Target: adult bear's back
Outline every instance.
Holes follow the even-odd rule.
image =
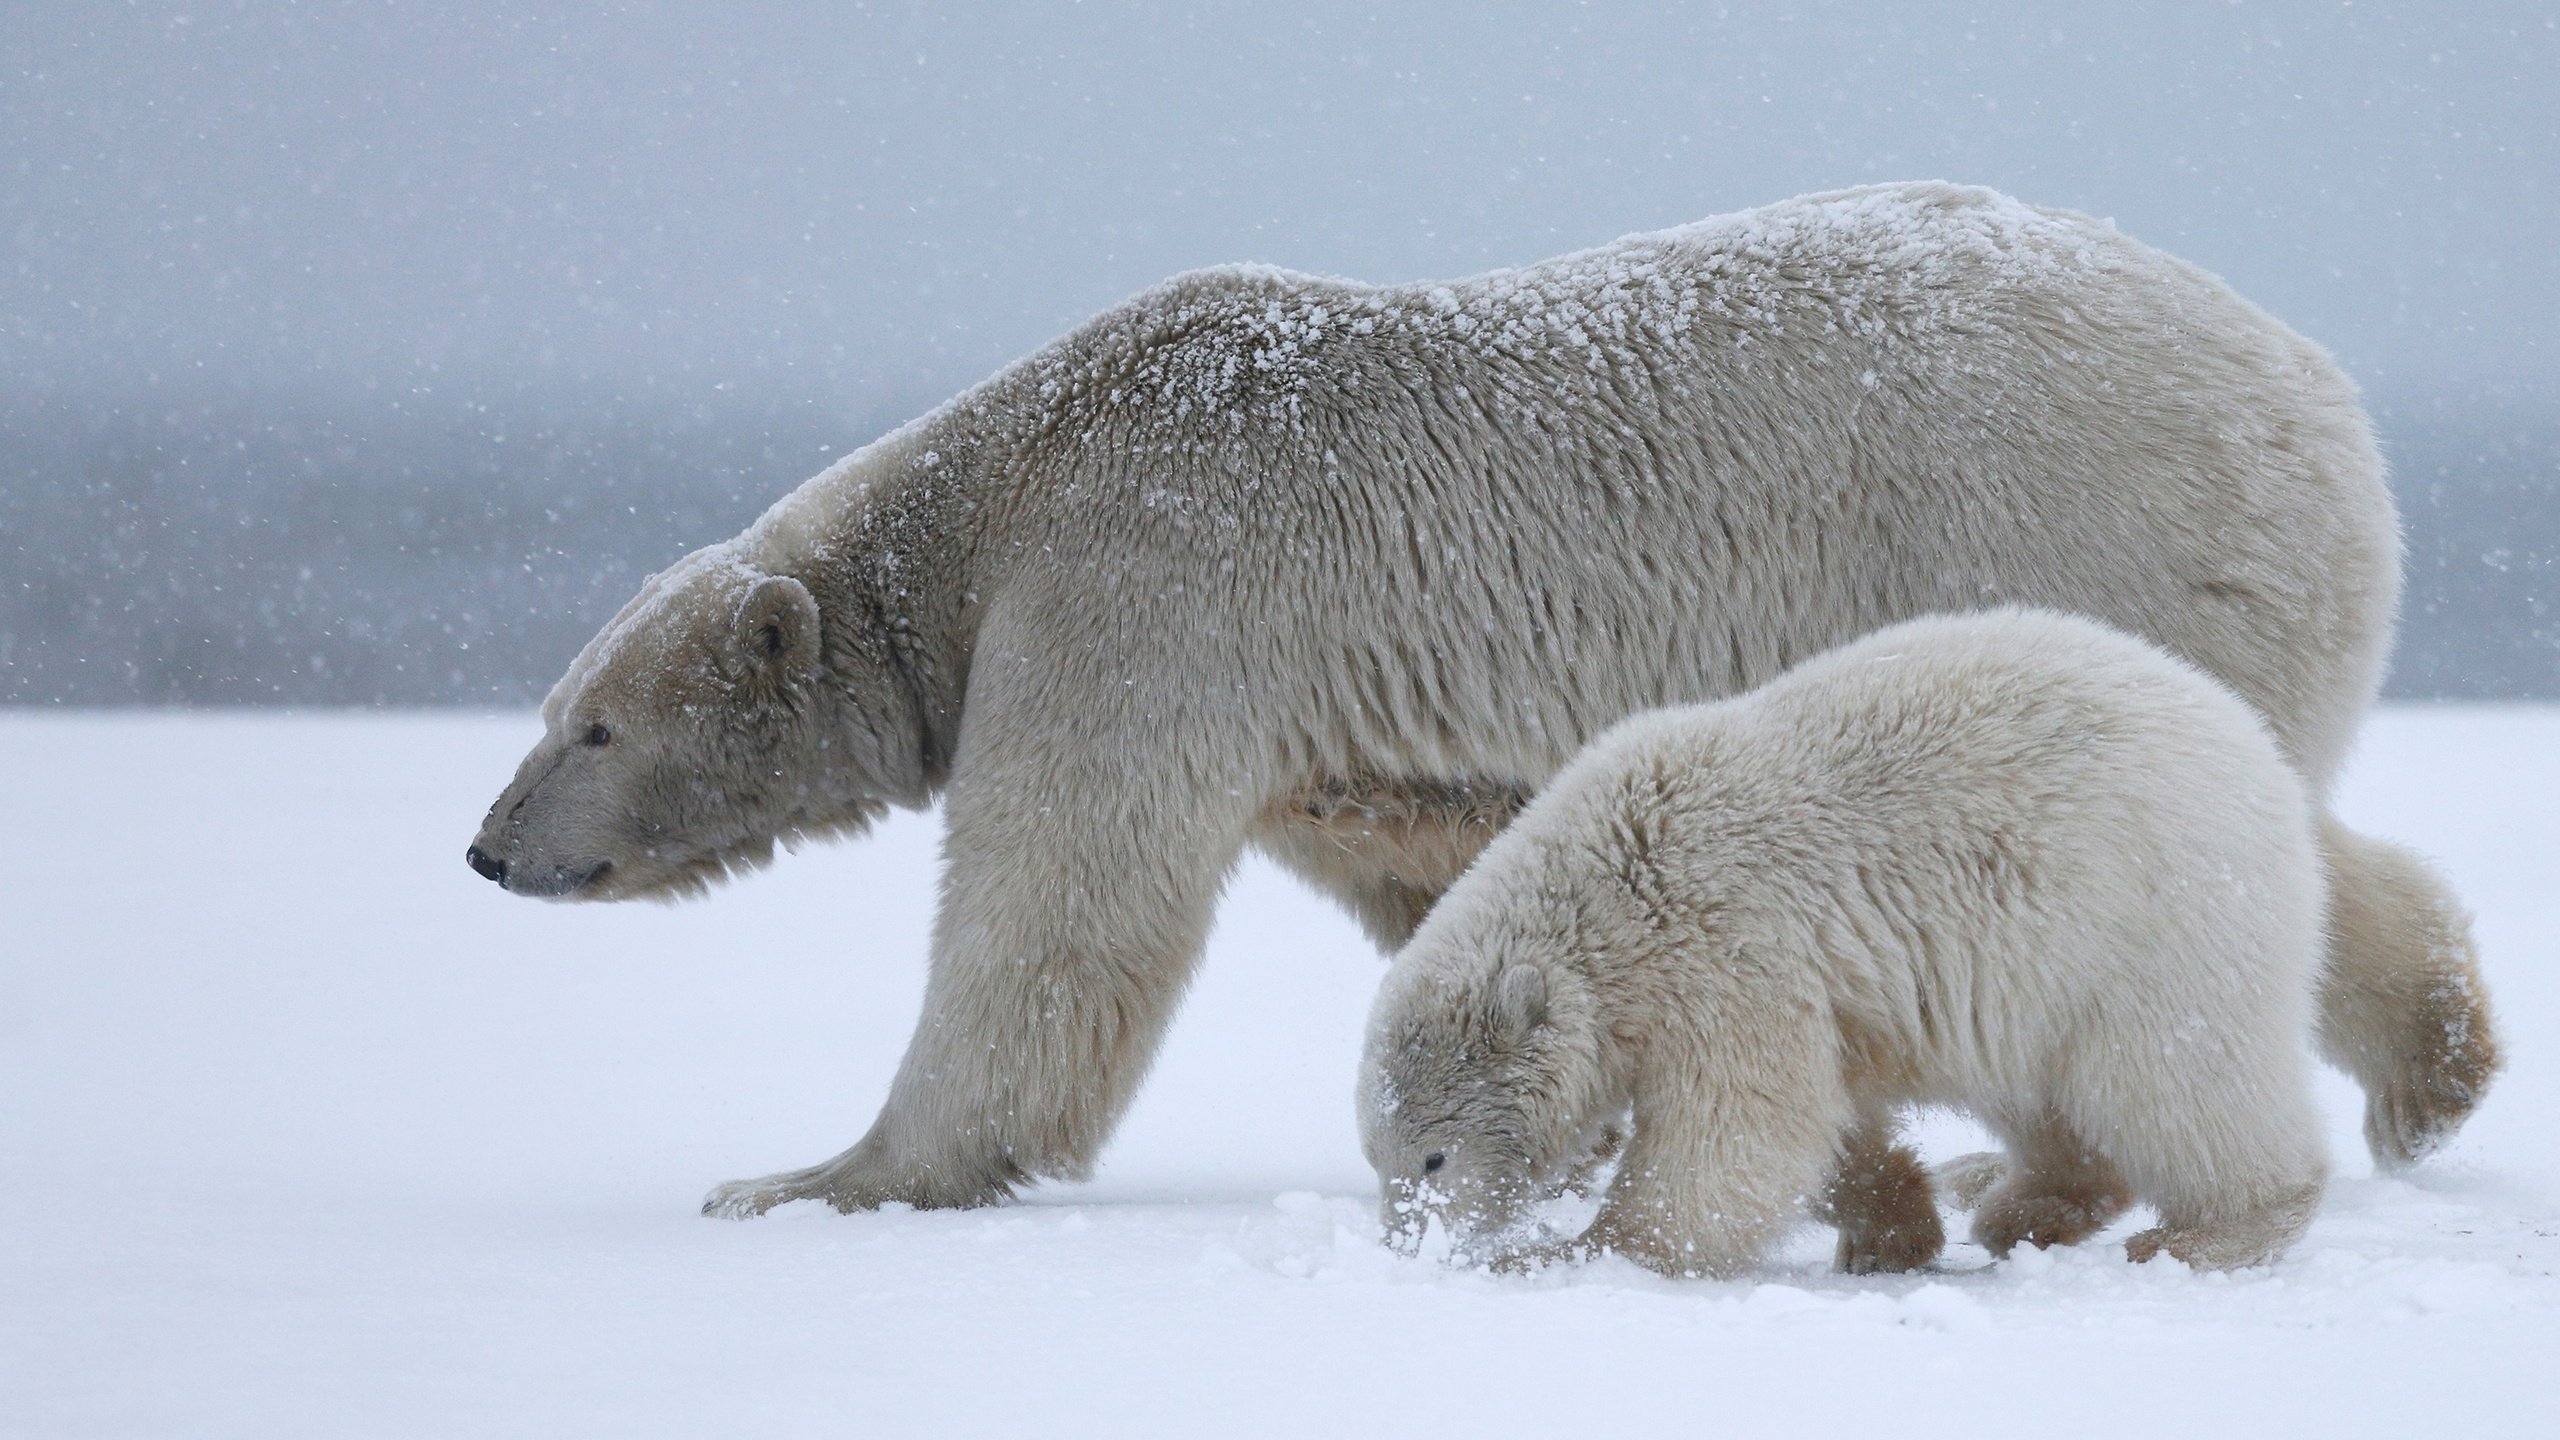
[[[2218,675],[2259,706],[2316,786],[2327,782],[2377,684],[2397,594],[2397,533],[2378,455],[2351,386],[2326,356],[2204,273],[2086,218],[1966,187],[1912,183],[1811,196],[1461,281],[1378,287],[1254,267],[1195,272],[1136,297],[997,381],[1002,410],[1039,417],[1024,520],[1067,555],[1112,554],[1150,585],[1109,591],[1130,636],[1162,632],[1137,613],[1170,596],[1160,622],[1189,632],[1204,602],[1244,617],[1182,663],[1228,693],[1260,676],[1293,677],[1261,719],[1323,765],[1536,779],[1629,710],[1732,694],[1839,640],[1918,614],[2016,602],[2079,611],[2144,635]],[[1312,673],[1324,702],[1310,715],[1296,678]]]

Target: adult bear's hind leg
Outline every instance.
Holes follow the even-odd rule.
[[[2452,1136],[2477,1106],[2501,1060],[2467,914],[2442,877],[2415,854],[2394,844],[2362,836],[2324,815],[2318,835],[2329,878],[2329,958],[2319,995],[2318,1045],[2323,1057],[2358,1080],[2367,1093],[2365,1137],[2377,1163],[2399,1169],[2422,1159]]]

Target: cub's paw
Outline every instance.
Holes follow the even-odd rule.
[[[1926,1210],[1873,1223],[1841,1227],[1835,1254],[1835,1268],[1850,1275],[1902,1273],[1921,1269],[1937,1259],[1944,1247],[1945,1233],[1943,1224],[1933,1205]]]
[[[2009,1176],[2010,1165],[2007,1155],[1997,1151],[1982,1151],[1959,1156],[1933,1167],[1931,1173],[1935,1186],[1953,1208],[1959,1211],[1970,1211]]]
[[[2075,1244],[2100,1231],[2130,1207],[2130,1196],[2121,1189],[2106,1187],[2079,1187],[2057,1190],[2034,1190],[2004,1185],[1983,1198],[1975,1212],[1971,1228],[1974,1241],[1996,1256],[2005,1257],[2022,1242],[2041,1248]]]
[[[2196,1228],[2174,1229],[2164,1226],[2142,1230],[2124,1242],[2129,1262],[2143,1264],[2164,1253],[2198,1271],[2220,1271],[2270,1264],[2282,1253],[2283,1242],[2265,1236]]]
[[[1936,1206],[1933,1178],[1912,1150],[1898,1146],[1881,1153],[1868,1167],[1835,1177],[1826,1208],[1839,1233],[1835,1256],[1835,1268],[1853,1275],[1906,1272],[1930,1264],[1943,1249],[1946,1234]]]
[[[2165,1227],[2153,1227],[2136,1233],[2127,1239],[2125,1245],[2128,1260],[2135,1264],[2145,1264],[2165,1252],[2181,1259],[2176,1242],[2179,1237]]]
[[[2126,1241],[2127,1258],[2139,1265],[2164,1252],[2198,1270],[2226,1270],[2270,1264],[2282,1256],[2310,1225],[2324,1187],[2316,1176],[2306,1182],[2278,1192],[2254,1206],[2201,1223],[2168,1223],[2137,1233]]]
[[[1578,1240],[1555,1240],[1513,1247],[1495,1255],[1486,1262],[1486,1268],[1496,1274],[1509,1275],[1533,1274],[1556,1268],[1581,1264],[1593,1258],[1594,1252]]]

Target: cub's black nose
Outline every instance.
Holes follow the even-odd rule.
[[[504,861],[491,856],[475,844],[468,849],[466,858],[471,868],[486,879],[504,885],[506,876],[506,866]]]

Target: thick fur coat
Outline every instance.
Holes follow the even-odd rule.
[[[718,1191],[709,1209],[748,1215],[780,1202],[979,1204],[1031,1177],[1083,1174],[1132,1094],[1191,974],[1224,876],[1253,844],[1342,900],[1387,947],[1401,942],[1485,842],[1588,740],[1631,712],[1742,692],[1828,646],[1917,614],[2021,603],[2086,613],[2146,637],[2225,681],[2257,707],[2317,793],[2325,790],[2377,685],[2398,595],[2396,522],[2364,414],[2331,361],[2211,277],[2089,219],[1958,186],[1913,183],[1817,195],[1463,282],[1379,287],[1257,268],[1195,272],[1146,292],[808,482],[740,536],[651,581],[552,693],[544,736],[492,810],[471,858],[512,890],[603,899],[695,888],[792,836],[857,828],[882,804],[944,800],[949,837],[925,1012],[877,1125],[830,1163]],[[2324,1051],[2367,1085],[2378,1154],[2412,1158],[2459,1124],[2494,1058],[2460,908],[2414,859],[2332,827],[2341,954],[2322,1006]]]
[[[1672,1273],[1736,1274],[1753,1266],[1800,1207],[1912,1164],[1889,1140],[1896,1107],[1940,1104],[1974,1113],[2009,1146],[2007,1175],[1977,1206],[1975,1236],[1995,1251],[2082,1239],[2140,1198],[2161,1216],[2131,1247],[2218,1269],[2270,1260],[2308,1223],[2326,1169],[2309,1086],[2309,1020],[2324,949],[2322,872],[2304,787],[2248,706],[2202,674],[2117,631],[2048,612],[2005,611],[1906,622],[1816,658],[1745,697],[1632,717],[1597,740],[1482,854],[1401,952],[1373,1009],[1360,1092],[1363,1139],[1396,1230],[1441,1217],[1466,1240],[1495,1246],[1622,1115],[1633,1132],[1587,1241]],[[1858,1270],[1924,1264],[1934,1243],[1887,1257],[1867,1243],[1886,1224],[1931,1238],[1925,1186],[1907,1213],[1843,1215],[1842,1264]]]

